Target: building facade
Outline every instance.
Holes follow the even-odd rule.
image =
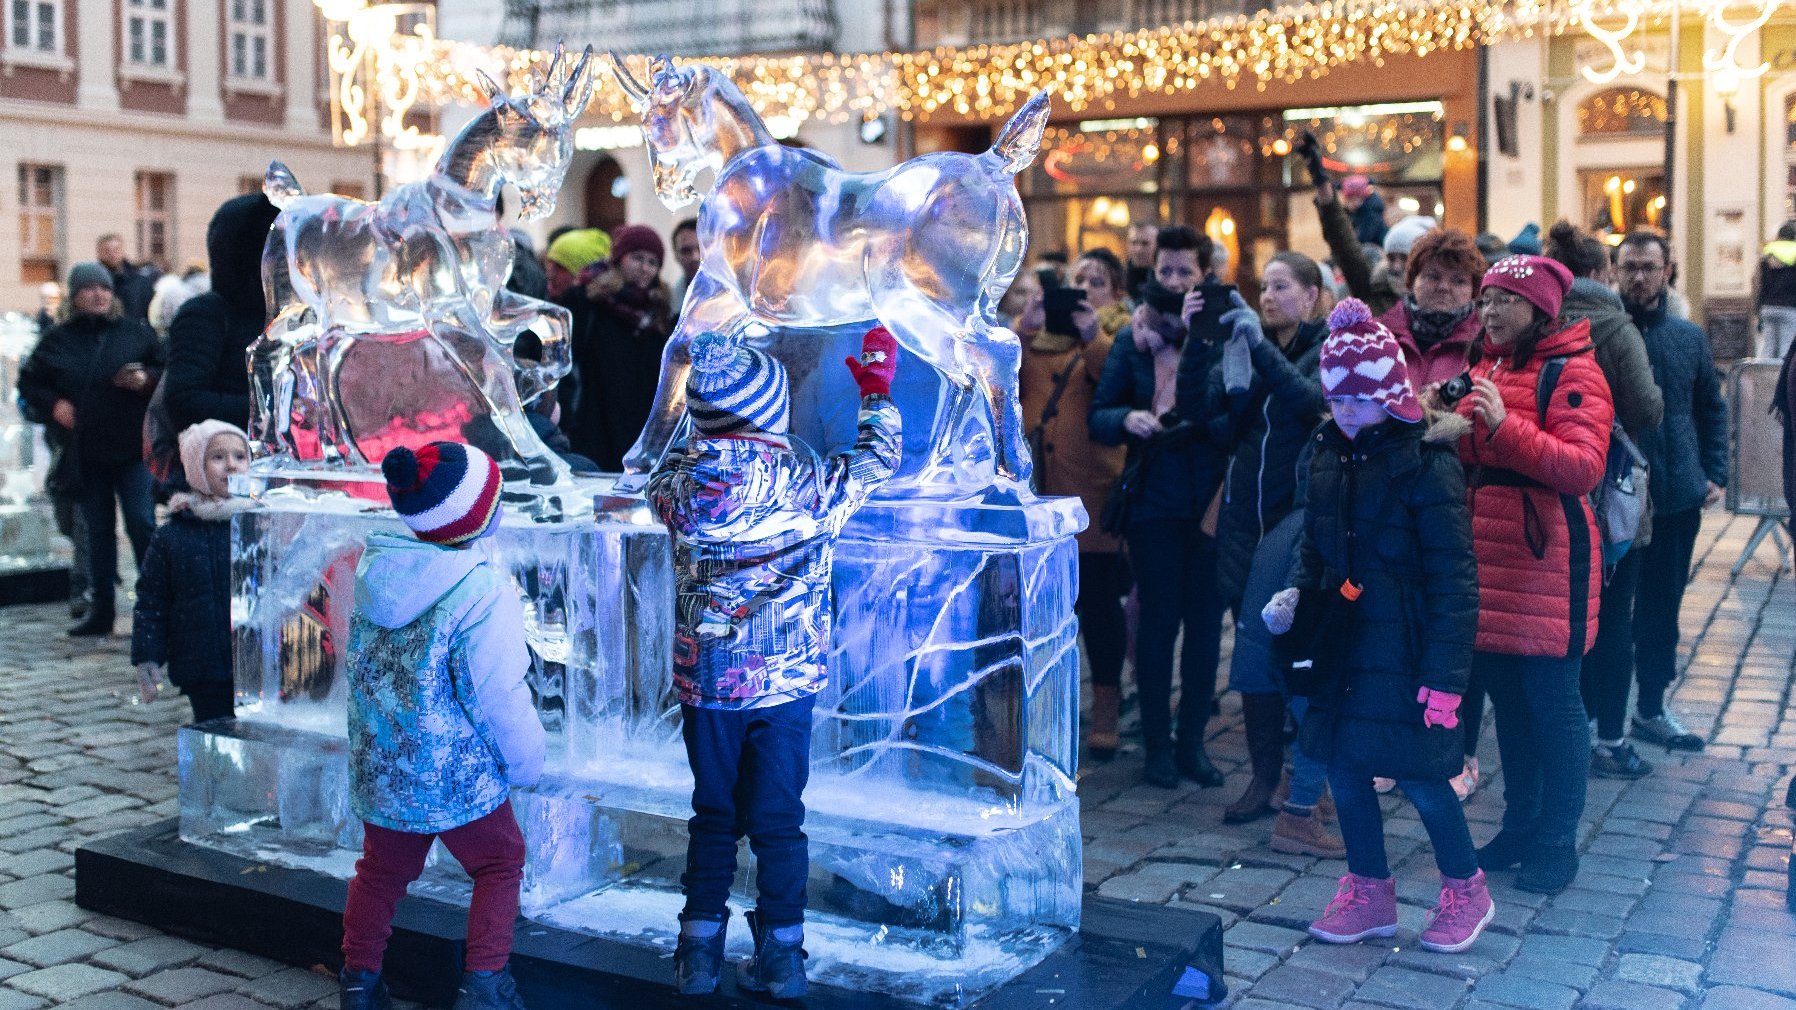
[[[124,237],[129,260],[173,270],[205,259],[205,229],[219,202],[258,187],[270,160],[284,160],[309,188],[363,196],[370,191],[374,166],[368,152],[334,149],[330,140],[325,28],[310,0],[8,0],[0,14],[0,174],[0,309],[35,310],[43,282],[63,279],[72,263],[93,258],[97,238],[114,233]]]

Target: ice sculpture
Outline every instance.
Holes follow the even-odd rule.
[[[689,340],[703,330],[747,338],[759,330],[813,330],[839,324],[878,320],[908,349],[949,378],[930,438],[935,467],[911,478],[911,494],[958,497],[996,482],[1023,498],[1030,469],[1016,389],[1021,348],[1016,335],[994,320],[995,305],[1016,274],[1026,251],[1026,221],[1013,179],[1037,154],[1050,109],[1047,92],[1034,95],[1000,131],[992,148],[983,154],[931,153],[878,173],[849,173],[822,152],[778,143],[727,75],[701,64],[676,67],[669,56],[656,57],[645,85],[612,53],[614,73],[633,102],[640,106],[657,195],[672,210],[697,200],[696,178],[705,167],[716,168],[715,186],[699,207],[698,230],[702,259],[667,347],[654,412],[625,461],[625,489],[637,489],[676,435],[682,417]],[[977,398],[984,408],[990,440],[969,453],[960,438],[963,417]]]
[[[502,185],[509,183],[520,193],[522,217],[541,218],[552,211],[572,152],[571,125],[588,103],[592,82],[589,50],[570,68],[559,52],[531,94],[513,98],[483,76],[492,103],[449,144],[428,180],[399,186],[375,204],[330,194],[308,195],[280,162],[271,164],[263,191],[281,209],[263,256],[264,283],[273,320],[250,352],[258,472],[344,479],[374,479],[379,459],[391,446],[448,438],[475,443],[499,461],[509,485],[568,486],[569,470],[537,437],[523,413],[524,405],[552,389],[571,366],[568,311],[506,290],[514,243],[497,219],[496,200]],[[534,334],[541,360],[518,357],[516,342],[527,332]]]
[[[17,313],[0,313],[0,388],[8,392],[0,398],[0,576],[43,571],[67,567],[70,550],[68,542],[56,532],[44,490],[50,456],[40,427],[26,421],[12,392],[16,388],[18,368],[30,354],[39,335],[31,317]]]

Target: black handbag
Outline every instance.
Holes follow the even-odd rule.
[[[1142,442],[1137,451],[1130,454],[1121,473],[1106,499],[1099,522],[1100,529],[1106,533],[1120,536],[1125,534],[1134,500],[1139,496],[1141,483],[1153,458],[1166,449],[1187,445],[1197,437],[1197,428],[1193,423],[1177,420],[1175,415],[1169,414],[1162,418],[1173,422],[1158,434]]]
[[[1287,692],[1294,696],[1309,697],[1327,694],[1337,682],[1358,640],[1359,622],[1358,597],[1360,589],[1344,580],[1333,589],[1306,590],[1300,594],[1291,629],[1273,639],[1275,673],[1282,676]]]

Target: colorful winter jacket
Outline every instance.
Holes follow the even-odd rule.
[[[351,808],[363,820],[398,832],[435,833],[466,824],[493,811],[507,799],[510,787],[533,784],[541,774],[546,739],[524,678],[530,666],[521,602],[513,586],[488,562],[483,542],[461,549],[438,546],[397,534],[372,534],[356,572],[356,608],[350,623],[348,654]]]
[[[901,423],[896,405],[885,396],[863,398],[856,443],[826,462],[790,436],[759,433],[693,440],[671,452],[648,480],[647,501],[673,537],[675,584],[674,678],[682,703],[702,708],[743,709],[773,706],[818,692],[826,682],[831,615],[831,572],[835,540],[844,523],[900,465]]]

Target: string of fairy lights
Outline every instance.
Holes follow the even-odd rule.
[[[1058,107],[1075,113],[1113,111],[1121,102],[1144,95],[1174,93],[1207,84],[1264,89],[1275,83],[1322,77],[1336,67],[1353,64],[1380,66],[1391,58],[1461,50],[1511,37],[1584,33],[1604,43],[1625,63],[1630,37],[1664,23],[1673,10],[1710,18],[1726,28],[1764,23],[1760,16],[1782,0],[1454,0],[1427,4],[1416,0],[1326,0],[1193,23],[1073,37],[872,54],[823,53],[699,59],[728,73],[771,126],[816,120],[839,123],[892,113],[908,121],[940,114],[982,119],[1002,118],[1039,89],[1052,89]],[[401,34],[376,53],[372,75],[382,91],[404,93],[422,107],[478,103],[483,97],[477,73],[502,74],[513,89],[523,89],[553,55],[539,50],[483,46]],[[622,124],[638,117],[606,64],[600,67],[588,116]],[[333,22],[346,11],[373,12],[362,0],[318,0]],[[643,56],[631,57],[639,77],[646,70]],[[1749,10],[1745,19],[1723,17],[1730,10]],[[1764,71],[1750,66],[1736,69],[1748,76]]]

